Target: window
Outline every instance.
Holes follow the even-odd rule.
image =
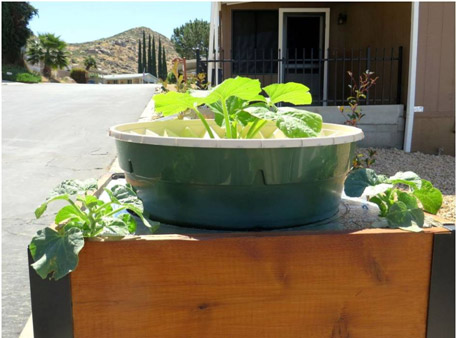
[[[232,13],[232,49],[234,62],[233,65],[233,73],[238,74],[254,74],[277,73],[277,62],[273,61],[278,58],[278,11],[266,10],[234,10]]]

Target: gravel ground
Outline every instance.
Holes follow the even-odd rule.
[[[407,153],[401,150],[395,149],[375,148],[377,153],[376,157],[376,162],[371,166],[378,174],[393,175],[399,171],[412,171],[418,174],[422,178],[430,181],[436,188],[440,189],[443,194],[443,204],[438,214],[442,218],[455,222],[456,217],[455,190],[456,183],[455,176],[455,157],[447,155],[429,155],[418,152],[414,153]],[[358,153],[368,154],[367,149],[359,148]]]

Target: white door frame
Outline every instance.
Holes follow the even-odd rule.
[[[282,58],[283,50],[283,36],[284,14],[287,13],[324,13],[324,58],[327,59],[328,57],[329,39],[330,17],[330,8],[280,8],[279,11],[278,44],[281,51],[279,58]],[[328,105],[324,100],[327,100],[327,85],[328,63],[324,61],[323,97],[324,105]],[[278,82],[283,82],[284,79],[284,75],[282,71],[282,66],[280,62],[278,62]]]

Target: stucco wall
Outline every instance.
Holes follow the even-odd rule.
[[[446,154],[455,155],[455,3],[450,2],[446,3],[439,2],[429,3],[420,3],[419,12],[419,27],[418,46],[416,92],[415,106],[424,106],[424,113],[415,113],[412,143],[412,150],[435,154],[440,151]]]

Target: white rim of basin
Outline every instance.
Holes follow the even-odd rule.
[[[356,142],[364,138],[364,134],[362,130],[358,128],[350,126],[337,124],[323,123],[322,129],[332,135],[319,137],[305,138],[288,138],[266,139],[214,139],[186,137],[176,137],[147,135],[131,131],[146,130],[151,127],[151,124],[164,123],[177,120],[172,120],[168,121],[159,121],[141,122],[122,124],[111,127],[109,131],[109,135],[120,141],[143,144],[167,146],[207,148],[286,148],[309,147],[335,145]],[[179,120],[187,125],[198,124],[202,124],[201,120]],[[214,120],[207,119],[208,123],[213,124]]]

